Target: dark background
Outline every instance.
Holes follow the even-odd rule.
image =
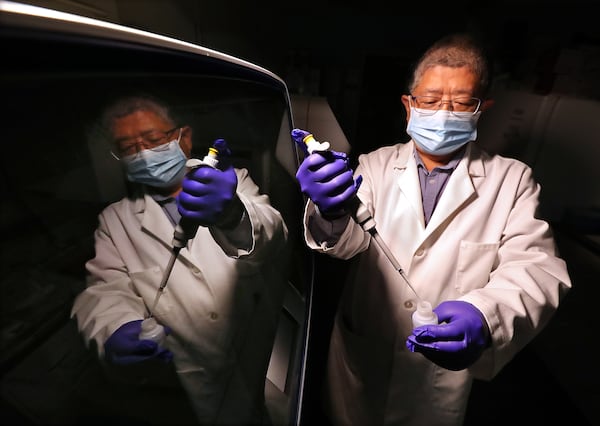
[[[457,0],[449,2],[412,1],[406,2],[335,0],[291,2],[228,0],[215,1],[189,0],[30,0],[25,2],[101,19],[191,42],[242,58],[269,69],[285,80],[291,93],[325,97],[356,154],[406,138],[404,131],[404,111],[399,97],[404,92],[409,68],[426,47],[447,32],[468,31],[478,34],[485,42],[495,60],[494,73],[496,86],[542,94],[557,93],[596,99],[600,99],[600,27],[596,10],[600,4],[599,0],[533,0],[487,1]]]
[[[267,68],[285,80],[291,94],[325,97],[352,147],[352,157],[383,145],[406,140],[404,111],[400,99],[405,90],[409,68],[426,47],[447,32],[470,31],[482,37],[494,57],[494,86],[496,90],[518,90],[529,94],[554,95],[600,100],[600,28],[597,11],[600,1],[513,1],[491,2],[461,0],[439,4],[435,2],[325,1],[286,2],[230,0],[214,1],[188,0],[44,0],[27,2],[109,21],[191,42],[242,58]],[[557,239],[569,268],[575,286],[549,327],[490,383],[475,382],[465,425],[542,424],[550,421],[583,426],[600,423],[597,407],[600,402],[597,381],[600,377],[591,347],[595,335],[584,333],[595,319],[581,327],[580,321],[590,318],[597,290],[589,291],[598,280],[598,245],[589,245],[571,230],[557,225]],[[303,418],[303,424],[323,423],[318,400],[330,323],[340,289],[342,262],[317,256],[317,268]],[[589,134],[590,144],[600,143],[597,134]],[[594,180],[581,185],[599,185]]]

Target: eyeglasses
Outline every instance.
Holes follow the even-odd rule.
[[[125,157],[139,154],[139,152],[143,150],[162,151],[168,150],[168,137],[176,130],[180,127],[175,127],[166,131],[162,131],[154,130],[143,133],[136,137],[117,140],[113,143],[116,147],[115,151],[111,150],[111,153],[118,161]]]
[[[449,104],[451,113],[457,112],[474,114],[478,112],[481,105],[481,99],[473,97],[459,97],[452,99],[444,100],[439,96],[416,96],[410,95],[409,98],[414,104],[414,106],[420,114],[427,115],[432,115],[442,108],[443,103]]]

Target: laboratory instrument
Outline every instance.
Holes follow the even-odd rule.
[[[420,302],[421,299],[409,281],[403,269],[400,264],[391,252],[389,248],[382,239],[376,228],[375,222],[367,207],[359,198],[356,193],[350,202],[350,211],[353,218],[361,227],[364,231],[369,233],[375,242],[391,263],[393,267],[397,270],[409,288],[415,295]],[[330,144],[327,142],[320,142],[316,140],[312,134],[308,133],[301,139],[304,144],[303,149],[309,154],[316,152],[329,152]],[[296,137],[300,133],[305,134],[304,130],[294,129],[291,134]]]
[[[175,262],[181,249],[186,246],[188,240],[193,238],[198,228],[198,224],[192,223],[182,218],[179,222],[175,229],[172,242],[172,253],[168,262],[151,308],[149,314],[149,318],[152,317],[160,297],[164,291],[166,286]],[[204,166],[216,168],[218,164],[218,156],[219,152],[217,147],[214,146],[209,148],[207,155],[202,160],[194,158],[187,160],[186,167],[193,169]]]

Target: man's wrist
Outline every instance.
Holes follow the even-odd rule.
[[[236,194],[231,202],[227,207],[223,213],[223,217],[214,225],[222,229],[232,229],[236,227],[242,220],[246,212],[243,204],[239,198]]]
[[[321,217],[329,221],[332,221],[343,218],[349,215],[349,212],[345,209],[330,210],[325,212],[320,210],[316,204],[315,206],[316,210]]]

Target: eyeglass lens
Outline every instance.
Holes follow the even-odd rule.
[[[117,157],[121,158],[138,153],[142,150],[149,149],[155,149],[167,144],[167,138],[177,127],[164,131],[160,131],[154,130],[140,134],[138,137],[128,139],[117,142],[117,152],[112,154]]]
[[[474,113],[478,111],[481,102],[480,99],[472,97],[458,97],[453,99],[445,100],[440,97],[434,96],[411,96],[412,99],[416,108],[433,111],[441,109],[443,104],[448,104],[451,110],[457,112],[469,112]]]

